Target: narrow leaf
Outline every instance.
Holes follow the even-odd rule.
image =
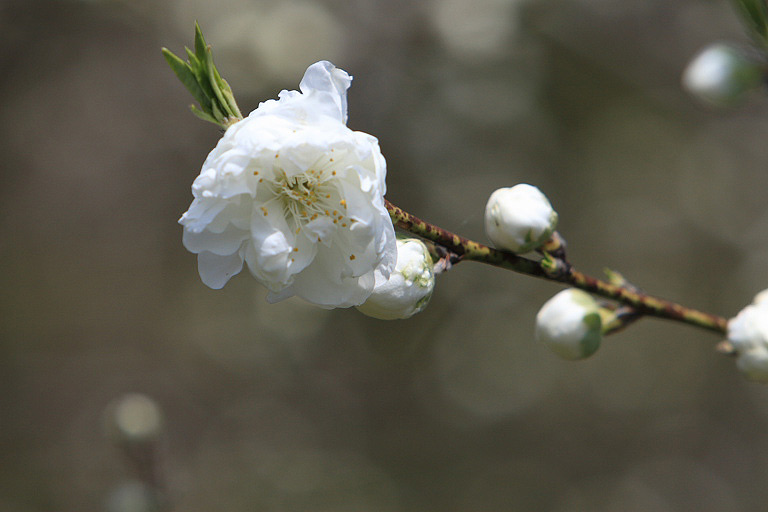
[[[190,105],[190,109],[194,115],[201,119],[215,124],[223,128],[226,126],[211,115],[199,109],[193,105]]]
[[[206,106],[207,107],[210,102],[215,100],[215,95],[210,83],[207,70],[206,69],[206,62],[198,60],[193,52],[187,48],[186,50],[190,61],[190,68],[194,75],[199,85],[208,99]]]
[[[201,64],[194,52],[187,47],[185,47],[185,50],[187,54],[188,60],[188,61],[193,69],[197,69],[200,68]]]
[[[231,89],[228,84],[224,81],[226,88],[222,88],[222,93],[226,100],[230,108],[238,119],[242,119],[243,116],[237,104]]]
[[[214,73],[216,81],[223,96],[230,110],[236,118],[242,119],[243,117],[241,112],[236,102],[231,88],[226,80],[221,77],[217,69],[214,66]]]
[[[222,112],[217,102],[213,100],[212,105],[212,113],[213,117],[217,119],[219,123],[224,123],[229,116]]]
[[[185,62],[166,48],[162,48],[162,53],[172,70],[187,89],[204,109],[209,100],[207,98],[189,64]]]
[[[221,108],[223,108],[226,115],[225,117],[234,117],[235,113],[230,108],[223,95],[219,86],[220,76],[218,82],[216,79],[217,72],[214,65],[211,50],[207,49],[205,56],[206,57],[205,64],[208,75],[208,79]]]
[[[195,52],[197,59],[201,62],[205,62],[205,57],[207,46],[203,36],[199,25],[197,21],[195,23],[195,36],[194,40]]]

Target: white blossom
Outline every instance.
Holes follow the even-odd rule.
[[[682,82],[685,89],[694,96],[706,103],[719,106],[724,106],[735,103],[743,99],[746,93],[759,84],[761,76],[758,66],[740,50],[732,46],[720,43],[716,43],[707,47],[696,56],[689,64],[683,73]]]
[[[384,320],[401,319],[408,318],[421,311],[425,308],[432,294],[435,282],[432,259],[425,244],[417,239],[397,239],[397,263],[394,271],[387,280],[377,283],[373,292],[366,302],[357,308],[368,316]]]
[[[736,353],[736,360],[737,366],[747,379],[760,382],[768,382],[768,289],[755,296],[753,303],[741,310],[736,317],[730,319],[728,323],[727,336]]]
[[[596,352],[601,342],[602,336],[602,323],[598,305],[592,296],[581,290],[572,288],[561,291],[543,305],[536,317],[536,338],[564,359],[575,360],[586,358]]]
[[[159,436],[162,430],[163,418],[162,412],[158,404],[148,396],[136,393],[128,393],[108,405],[107,412],[107,427],[109,432],[117,441],[135,443],[152,441]]]
[[[377,279],[386,279],[394,267],[396,258],[394,229],[384,204],[386,165],[376,138],[347,128],[347,91],[351,82],[351,76],[326,61],[321,61],[308,68],[300,84],[300,91],[281,91],[278,99],[264,102],[246,118],[230,127],[206,160],[192,187],[194,201],[179,221],[184,227],[183,245],[198,256],[198,269],[203,282],[212,288],[219,289],[246,264],[252,275],[268,289],[268,301],[275,302],[295,295],[323,307],[349,307],[363,303],[372,292]]]
[[[547,241],[556,228],[558,217],[545,195],[536,187],[526,184],[519,184],[513,187],[498,189],[492,193],[487,203],[485,211],[485,227],[487,235],[496,248],[518,253],[524,253],[535,249]]]

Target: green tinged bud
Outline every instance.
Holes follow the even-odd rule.
[[[365,303],[357,307],[359,311],[370,317],[387,320],[408,318],[421,311],[425,308],[431,297],[435,282],[432,259],[425,244],[417,239],[397,239],[397,261],[395,269],[387,281],[377,282],[372,294]]]
[[[565,359],[576,360],[583,359],[590,356],[598,350],[602,339],[602,322],[599,306],[591,295],[581,290],[575,289],[568,289],[562,291],[545,303],[537,315],[535,333],[537,340]]]
[[[702,102],[716,106],[727,106],[739,103],[745,99],[748,93],[757,88],[763,82],[765,65],[752,58],[744,51],[736,47],[721,43],[716,43],[707,47],[692,60],[684,72],[682,79],[683,86],[691,94]]]

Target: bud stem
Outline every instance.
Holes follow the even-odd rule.
[[[651,316],[680,322],[708,330],[725,334],[727,327],[727,319],[719,316],[703,312],[663,299],[652,296],[639,291],[632,285],[615,284],[592,277],[577,270],[568,262],[549,254],[539,261],[528,259],[512,253],[498,250],[460,236],[442,228],[426,222],[385,200],[387,208],[395,226],[439,245],[456,254],[455,263],[465,260],[476,261],[535,277],[566,284],[629,306],[640,316]]]

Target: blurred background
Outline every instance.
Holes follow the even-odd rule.
[[[719,336],[660,320],[645,320],[608,340],[590,361],[566,363],[533,341],[534,315],[559,286],[485,266],[464,263],[440,278],[430,307],[409,321],[381,322],[348,310],[323,311],[294,300],[268,306],[263,289],[245,273],[217,292],[202,285],[194,256],[183,249],[178,219],[191,202],[190,185],[221,133],[186,110],[191,100],[159,54],[162,45],[178,54],[192,44],[194,21],[199,20],[222,74],[229,80],[245,113],[283,89],[295,89],[307,65],[327,58],[356,77],[349,95],[350,127],[376,135],[388,162],[388,199],[422,218],[481,241],[484,202],[495,188],[526,182],[542,188],[558,211],[572,262],[592,275],[613,267],[652,293],[730,317],[768,285],[768,105],[763,97],[726,112],[700,107],[680,89],[681,70],[698,50],[715,40],[749,41],[726,0],[427,0],[0,0],[0,152],[2,156],[0,198],[0,510],[146,512],[133,449],[150,444],[152,473],[175,511],[291,511],[763,511],[768,497],[768,388],[743,382],[732,361],[713,352]],[[129,392],[144,396],[116,420],[116,408]]]

